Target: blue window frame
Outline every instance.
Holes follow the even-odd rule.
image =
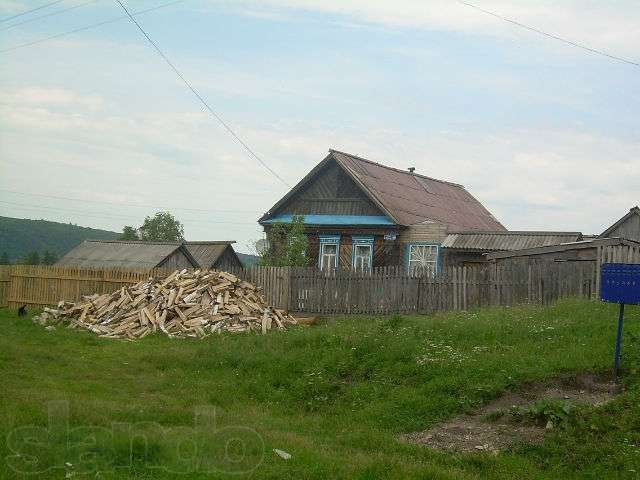
[[[319,252],[318,265],[321,270],[324,270],[334,268],[338,268],[339,264],[340,250],[340,235],[331,235],[319,234]]]
[[[405,256],[405,261],[408,273],[420,273],[427,272],[434,274],[438,272],[440,260],[440,247],[438,244],[418,242],[419,243],[410,243],[406,245]]]
[[[352,238],[352,267],[355,269],[362,270],[371,269],[372,267],[374,240],[374,236],[354,235]]]

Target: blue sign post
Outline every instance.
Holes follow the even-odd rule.
[[[640,264],[630,264],[608,263],[601,266],[600,297],[602,301],[619,304],[619,312],[616,341],[614,359],[614,372],[617,377],[618,373],[622,335],[623,331],[624,309],[625,304],[640,304]]]

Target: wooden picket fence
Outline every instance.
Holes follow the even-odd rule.
[[[231,271],[240,277],[261,287],[272,305],[292,311],[326,314],[359,314],[422,313],[524,303],[544,304],[569,296],[591,298],[598,297],[600,264],[608,262],[640,263],[640,247],[604,247],[599,253],[599,261],[569,262],[482,264],[465,267],[444,267],[435,275],[431,272],[409,273],[402,267],[377,268],[372,271],[336,271],[322,272],[312,268],[284,267],[253,267]],[[88,294],[112,292],[124,285],[136,283],[152,275],[165,276],[168,271],[143,269],[135,270],[32,266],[17,265],[13,266],[0,266],[0,307],[7,306],[14,308],[24,304],[35,308],[55,304],[60,300],[75,301]]]
[[[0,275],[5,275],[8,279],[5,288],[0,287],[0,294],[5,293],[0,299],[0,306],[7,306],[13,308],[25,305],[35,308],[57,304],[60,300],[73,301],[80,299],[83,295],[111,292],[125,285],[134,284],[147,278],[151,275],[167,275],[167,271],[160,269],[155,270],[143,269],[126,270],[122,269],[106,269],[48,266],[13,265],[0,268]]]
[[[547,303],[568,296],[591,298],[595,293],[595,266],[593,262],[581,263],[566,263],[552,262],[548,264],[525,265],[517,264],[507,266],[491,264],[463,267],[445,267],[436,275],[410,275],[401,267],[380,268],[370,272],[344,271],[321,272],[309,269],[293,269],[290,278],[290,310],[297,311],[330,314],[432,313],[436,311],[463,310],[480,307],[526,303]]]
[[[13,268],[11,265],[0,265],[0,307],[6,307],[8,304],[9,293],[9,289],[11,281],[11,272]]]

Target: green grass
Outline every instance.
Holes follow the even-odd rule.
[[[443,453],[396,441],[397,434],[422,430],[462,412],[469,411],[521,383],[579,371],[603,371],[611,367],[616,317],[616,306],[570,300],[546,308],[522,306],[427,316],[346,317],[327,321],[318,326],[259,335],[223,335],[200,340],[171,340],[159,335],[134,343],[99,338],[87,332],[59,328],[50,332],[6,310],[0,312],[0,459],[0,478],[64,478],[65,470],[76,478],[176,478],[176,472],[189,473],[178,478],[362,478],[484,479],[639,478],[640,466],[640,307],[628,307],[623,348],[626,391],[612,403],[597,409],[588,409],[563,429],[554,429],[541,446],[522,445],[500,455]],[[284,461],[273,453],[274,447],[290,453],[293,458]],[[251,473],[231,476],[224,472],[244,470]],[[26,477],[16,469],[41,473]]]

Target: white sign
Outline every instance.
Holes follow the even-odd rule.
[[[396,240],[397,236],[396,233],[390,233],[384,235],[384,241],[392,241]]]

